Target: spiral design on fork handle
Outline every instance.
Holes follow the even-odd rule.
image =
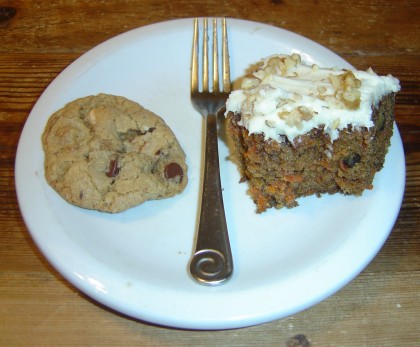
[[[212,249],[204,249],[195,253],[191,261],[190,266],[190,272],[194,279],[204,284],[218,284],[223,281],[227,279],[228,275],[227,276],[228,269],[225,257],[222,253],[216,250]]]

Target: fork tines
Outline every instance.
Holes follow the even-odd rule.
[[[220,89],[219,72],[219,59],[218,36],[218,25],[216,17],[213,20],[212,39],[212,86],[209,85],[209,55],[208,48],[209,44],[208,25],[208,21],[206,17],[203,20],[202,47],[203,47],[201,68],[202,66],[202,84],[201,88],[202,92],[210,92],[217,93],[221,92],[226,93],[230,93],[230,79],[229,58],[227,36],[226,18],[222,18],[222,89]],[[192,60],[191,92],[199,92],[200,87],[199,84],[199,29],[198,18],[195,18],[194,23],[193,49]]]

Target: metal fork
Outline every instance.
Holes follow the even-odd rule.
[[[217,19],[213,19],[213,38],[212,73],[213,77],[212,88],[209,87],[208,27],[207,19],[203,19],[202,70],[202,92],[199,87],[199,37],[198,20],[196,17],[194,24],[191,82],[191,99],[194,106],[202,115],[205,119],[206,125],[205,162],[201,209],[195,251],[190,263],[190,275],[200,283],[213,285],[222,283],[231,276],[233,269],[233,263],[224,209],[220,179],[217,136],[217,113],[225,103],[231,88],[227,36],[226,19],[222,18],[222,91],[219,86],[218,39]]]

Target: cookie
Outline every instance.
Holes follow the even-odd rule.
[[[74,100],[53,114],[48,121],[42,136],[42,140],[45,157],[44,167],[46,180],[67,202],[85,208],[114,213],[123,211],[149,200],[168,198],[182,192],[187,184],[187,168],[185,154],[172,131],[160,117],[136,103],[123,97],[105,94],[100,94]]]

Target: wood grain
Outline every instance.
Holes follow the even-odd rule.
[[[304,335],[312,346],[418,346],[420,339],[420,115],[420,44],[420,4],[417,0],[401,1],[289,1],[285,0],[247,1],[150,0],[136,1],[24,1],[18,0],[0,2],[0,346],[289,346],[296,335]],[[401,210],[389,239],[370,265],[345,288],[314,307],[284,319],[253,327],[227,331],[186,331],[159,327],[127,318],[92,301],[69,284],[48,264],[31,239],[20,214],[14,186],[14,162],[18,140],[25,121],[34,104],[49,83],[67,66],[85,52],[105,40],[131,29],[165,20],[196,16],[224,16],[264,22],[301,34],[333,50],[360,69],[371,67],[380,74],[392,74],[401,80],[402,90],[398,95],[395,113],[406,156],[406,187]]]

